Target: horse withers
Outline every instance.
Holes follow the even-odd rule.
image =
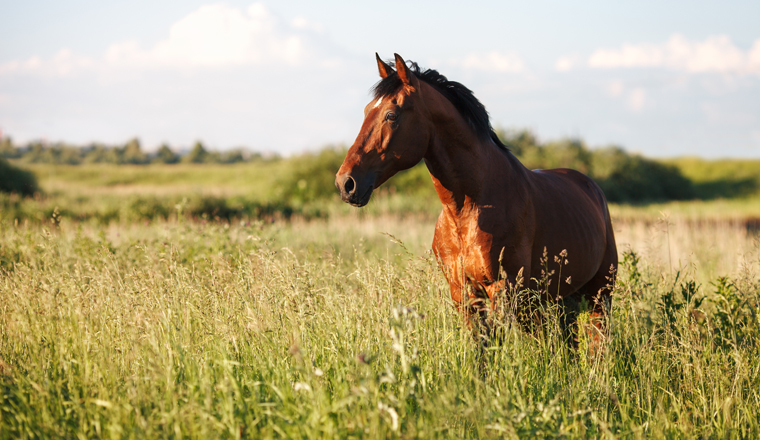
[[[502,144],[491,127],[487,111],[469,89],[431,69],[421,70],[414,62],[409,65],[396,53],[395,69],[375,55],[381,80],[374,86],[372,100],[364,109],[365,118],[358,135],[336,175],[336,185],[343,201],[355,206],[366,206],[374,190],[395,174],[424,160],[442,205],[442,211],[437,221],[432,247],[449,282],[452,300],[470,317],[486,317],[489,308],[496,307],[497,299],[525,280],[523,287],[539,292],[541,301],[568,305],[569,324],[573,326],[579,304],[587,304],[592,326],[588,329],[592,344],[598,345],[606,333],[606,319],[611,303],[611,293],[618,262],[616,245],[605,195],[597,184],[582,173],[569,169],[529,170]]]

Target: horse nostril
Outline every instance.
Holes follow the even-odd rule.
[[[356,187],[355,182],[353,178],[349,176],[346,181],[344,187],[346,192],[349,194],[353,193]]]

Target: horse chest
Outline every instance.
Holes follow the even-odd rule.
[[[457,223],[442,215],[437,224],[433,244],[433,249],[451,286],[453,299],[457,301],[461,300],[461,289],[466,286],[474,287],[469,296],[476,295],[498,278],[498,274],[493,269],[491,250],[492,246],[492,235],[480,229],[477,225],[477,221]]]

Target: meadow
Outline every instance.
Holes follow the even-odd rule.
[[[559,332],[558,310],[548,307],[544,326],[533,336],[520,329],[509,315],[500,318],[501,344],[493,343],[482,354],[449,298],[448,287],[429,249],[440,203],[427,192],[380,191],[367,208],[355,209],[340,203],[336,196],[313,200],[293,193],[284,205],[282,187],[269,182],[290,182],[305,192],[310,189],[281,164],[109,166],[30,165],[46,194],[27,199],[0,194],[0,438],[752,438],[760,436],[760,329],[760,244],[755,219],[760,218],[758,196],[611,207],[621,260],[611,317],[611,334],[603,356],[591,357],[583,349],[570,349]]]

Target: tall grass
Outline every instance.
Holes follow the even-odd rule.
[[[722,249],[712,258],[727,261],[707,277],[699,265],[682,265],[663,271],[658,260],[634,239],[623,256],[613,310],[611,336],[604,356],[592,359],[567,347],[549,315],[543,337],[534,337],[507,325],[502,344],[492,344],[483,356],[449,300],[448,286],[428,251],[433,220],[336,214],[325,220],[286,223],[157,221],[150,223],[78,223],[65,219],[42,226],[3,222],[0,253],[0,438],[177,438],[494,437],[752,438],[760,435],[760,369],[757,321],[760,294],[758,246],[749,232],[735,239],[743,245],[739,261],[732,250]],[[635,228],[617,224],[619,237],[636,236]],[[695,254],[706,248],[696,243]]]

